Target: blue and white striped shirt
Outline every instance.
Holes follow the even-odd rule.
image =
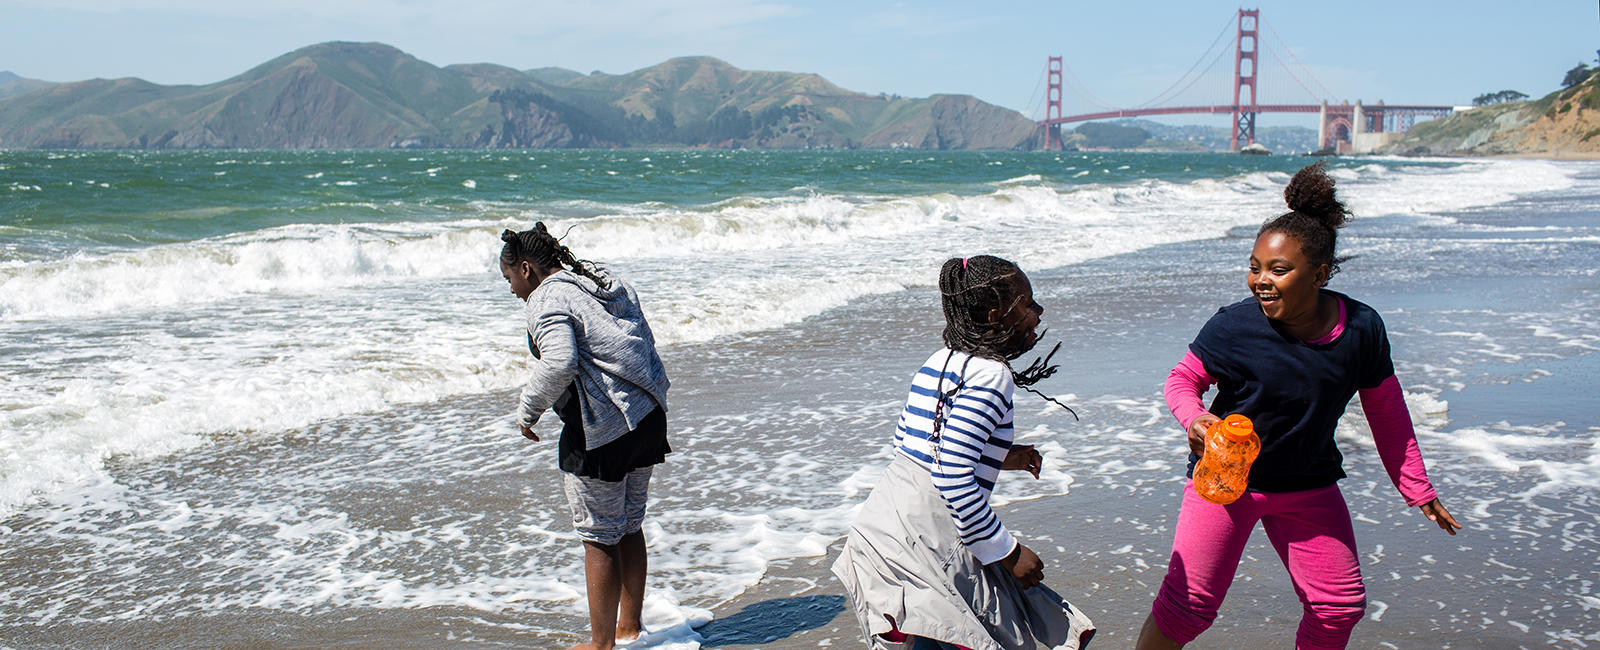
[[[1006,364],[946,348],[934,353],[915,375],[895,433],[895,451],[928,470],[957,525],[962,542],[984,565],[1006,558],[1017,543],[988,505],[1002,463],[1013,442],[1013,395],[1015,386],[1010,368]],[[947,394],[937,441],[933,440],[934,418],[939,399]]]

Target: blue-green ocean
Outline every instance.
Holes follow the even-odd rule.
[[[1001,483],[1008,525],[1052,551],[1046,559],[1116,647],[1129,643],[1164,568],[1184,463],[1182,435],[1161,406],[1160,383],[1212,309],[1243,297],[1244,258],[1256,225],[1283,211],[1282,186],[1309,157],[1133,153],[628,151],[0,152],[0,646],[563,646],[587,638],[581,557],[560,492],[553,444],[524,441],[510,416],[529,365],[520,307],[496,269],[500,230],[545,222],[574,252],[627,278],[637,287],[669,368],[673,453],[652,484],[646,646],[686,648],[755,644],[814,648],[819,633],[757,620],[729,633],[715,618],[778,568],[827,555],[887,459],[894,420],[914,365],[938,345],[937,268],[946,257],[990,253],[1014,259],[1031,275],[1068,364],[1040,388],[1075,404],[1083,420],[1019,397],[1017,433],[1047,455],[1042,479]],[[1533,160],[1334,158],[1326,161],[1357,218],[1340,243],[1354,258],[1334,283],[1384,313],[1425,456],[1444,500],[1469,526],[1457,539],[1428,530],[1388,484],[1356,407],[1339,432],[1372,604],[1356,640],[1373,647],[1565,647],[1600,644],[1596,514],[1600,512],[1600,407],[1596,407],[1600,164]],[[1254,600],[1241,586],[1206,648],[1289,637],[1300,607],[1286,585]],[[836,608],[839,590],[823,572],[790,571],[782,580]],[[1269,549],[1254,547],[1254,573],[1282,573]],[[826,643],[860,647],[849,625]]]

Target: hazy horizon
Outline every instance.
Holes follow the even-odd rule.
[[[0,0],[12,28],[0,47],[0,67],[21,77],[57,82],[130,76],[165,85],[213,84],[292,50],[327,41],[383,42],[439,67],[465,63],[493,63],[523,70],[545,67],[623,74],[681,56],[713,56],[741,69],[815,73],[848,90],[916,97],[964,93],[1037,119],[1043,116],[1047,56],[1064,56],[1069,77],[1063,99],[1066,115],[1091,110],[1096,101],[1116,107],[1137,107],[1184,80],[1185,71],[1231,65],[1231,55],[1210,57],[1216,46],[1230,50],[1239,4],[1210,1],[1171,4],[1163,7],[1091,5],[1064,9],[1041,1],[1011,4],[1001,13],[959,3],[863,5],[839,2],[796,4],[755,0],[699,0],[668,5],[632,0],[618,4],[522,4],[498,0],[468,0],[445,7],[384,0],[331,3],[296,0],[239,5],[188,0]],[[1293,70],[1304,77],[1262,87],[1263,101],[1311,102],[1316,95],[1347,101],[1461,105],[1480,94],[1510,89],[1538,97],[1557,89],[1563,73],[1580,62],[1595,62],[1600,15],[1593,4],[1518,4],[1476,1],[1443,13],[1420,7],[1363,1],[1340,11],[1275,0],[1260,3],[1262,71]],[[1187,91],[1203,103],[1228,103],[1232,89],[1214,73]],[[1226,117],[1182,116],[1174,124],[1226,125]],[[1302,116],[1263,116],[1261,125],[1305,124]]]

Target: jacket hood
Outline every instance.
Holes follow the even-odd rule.
[[[563,269],[545,278],[541,285],[549,283],[560,283],[569,284],[579,288],[602,302],[610,302],[626,296],[622,288],[621,283],[603,269],[596,268],[594,274],[607,281],[609,286],[605,288],[599,286],[592,280],[567,269]]]

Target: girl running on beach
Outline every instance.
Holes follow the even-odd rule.
[[[1220,309],[1204,326],[1165,384],[1166,403],[1188,434],[1190,474],[1204,447],[1204,431],[1222,416],[1239,412],[1252,419],[1263,448],[1251,469],[1246,494],[1227,507],[1200,498],[1190,481],[1184,488],[1169,568],[1138,639],[1139,649],[1179,648],[1206,630],[1215,619],[1252,530],[1259,521],[1287,569],[1303,607],[1296,648],[1344,648],[1367,603],[1357,557],[1351,517],[1337,483],[1344,475],[1333,431],[1351,397],[1358,393],[1383,464],[1405,501],[1452,536],[1459,527],[1430,484],[1394,370],[1384,323],[1372,307],[1324,288],[1343,260],[1335,255],[1336,232],[1351,216],[1335,195],[1334,182],[1318,163],[1297,172],[1283,193],[1290,211],[1261,226],[1248,262],[1247,287],[1253,296]],[[1219,390],[1208,411],[1201,405],[1201,395],[1214,383]]]
[[[627,283],[576,257],[538,222],[532,230],[502,233],[501,270],[513,293],[526,302],[528,346],[536,359],[529,381],[522,389],[518,412],[521,433],[533,442],[540,440],[531,428],[545,411],[553,408],[564,422],[558,445],[558,462],[575,529],[583,544],[592,642],[573,646],[573,650],[606,650],[642,634],[641,615],[647,565],[646,544],[641,528],[652,469],[671,451],[666,438],[665,395],[669,383],[635,292]]]
[[[945,319],[944,347],[933,354],[915,375],[894,436],[895,457],[854,521],[842,552],[832,569],[843,583],[859,621],[874,648],[909,641],[916,648],[1002,648],[1077,647],[1094,633],[1091,622],[1042,585],[1043,565],[1036,553],[1015,539],[990,508],[989,499],[1000,470],[1023,470],[1038,478],[1043,456],[1031,445],[1013,445],[1013,390],[1031,385],[1055,372],[1047,358],[1016,374],[1007,363],[1034,347],[1043,308],[1034,300],[1030,281],[1014,263],[990,255],[946,261],[939,282]]]

